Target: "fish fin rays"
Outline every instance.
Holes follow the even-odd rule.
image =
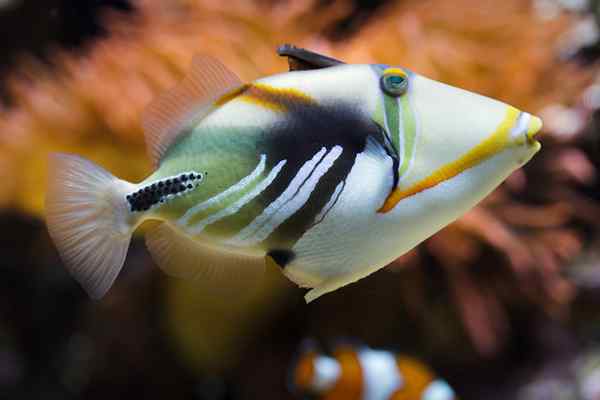
[[[265,257],[242,255],[227,252],[193,239],[188,235],[178,230],[167,223],[162,223],[150,229],[146,235],[146,244],[156,264],[168,275],[193,280],[199,284],[202,290],[206,290],[219,295],[246,292],[259,286],[263,278],[265,267]]]
[[[342,280],[328,280],[317,286],[308,291],[304,296],[306,303],[310,303],[318,298],[323,295],[334,291],[352,282],[345,282]]]
[[[142,120],[148,153],[151,157],[155,165],[159,164],[160,159],[172,143],[181,135],[187,133],[190,126],[203,118],[211,112],[215,106],[233,98],[244,86],[240,79],[219,61],[211,56],[197,55],[193,59],[191,69],[187,76],[177,85],[159,96],[147,106],[143,113]]]
[[[382,267],[370,268],[364,270],[360,270],[349,274],[344,275],[334,276],[322,281],[322,282],[315,286],[304,295],[306,303],[310,303],[323,295],[334,291],[357,281],[367,276],[381,268]]]
[[[80,157],[66,154],[51,154],[48,167],[49,175],[46,199],[46,219],[49,232],[68,270],[92,298],[99,299],[109,290],[123,266],[136,220],[131,218],[126,199],[126,195],[134,185],[118,179],[102,168]]]

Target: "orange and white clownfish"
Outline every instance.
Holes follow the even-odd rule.
[[[292,369],[291,380],[291,390],[302,397],[324,400],[457,400],[457,396],[447,382],[439,378],[426,365],[411,357],[399,355],[393,352],[373,349],[363,346],[357,348],[352,346],[344,345],[336,348],[331,356],[312,349],[302,353]]]

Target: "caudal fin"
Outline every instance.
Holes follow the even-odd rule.
[[[112,285],[123,265],[127,252],[133,228],[125,194],[132,191],[133,185],[117,178],[105,170],[89,161],[77,156],[64,154],[51,154],[49,161],[49,176],[46,200],[47,225],[50,234],[66,267],[92,298],[98,299],[104,295]]]

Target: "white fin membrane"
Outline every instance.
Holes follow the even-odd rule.
[[[134,185],[118,179],[105,170],[89,161],[74,155],[60,154],[51,154],[49,161],[49,176],[46,200],[46,216],[49,233],[58,249],[60,255],[68,270],[92,298],[98,299],[106,293],[112,285],[123,265],[127,252],[133,227],[127,220],[130,215],[126,200],[126,194]]]
[[[178,85],[156,98],[144,111],[142,119],[148,153],[156,166],[168,148],[177,138],[181,134],[185,134],[191,126],[199,121],[212,111],[216,100],[229,93],[233,93],[242,86],[241,80],[218,60],[212,57],[203,55],[196,55],[193,59],[190,72]]]
[[[265,269],[265,260],[263,256],[238,255],[196,240],[188,235],[173,227],[168,223],[164,222],[148,231],[146,235],[146,244],[156,264],[168,275],[184,278],[192,279],[200,285],[202,290],[207,290],[216,295],[233,294],[238,294],[256,289],[262,280]]]
[[[307,292],[304,296],[306,303],[310,303],[323,295],[334,291],[342,287],[354,282],[359,279],[348,278],[342,277],[342,278],[327,280],[322,283],[318,286],[313,288]]]

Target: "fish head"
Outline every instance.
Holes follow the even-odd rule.
[[[394,186],[377,212],[389,213],[408,200],[416,198],[423,206],[442,201],[435,208],[438,212],[422,207],[411,215],[439,217],[435,225],[440,226],[459,216],[481,200],[515,170],[530,160],[541,147],[536,137],[542,126],[542,121],[537,117],[500,101],[428,78],[405,68],[379,64],[342,64],[316,70],[296,71],[269,77],[260,81],[279,89],[293,89],[319,104],[331,105],[358,113],[373,121],[385,134],[395,158]]]
[[[441,185],[454,201],[471,206],[480,200],[499,184],[513,171],[527,162],[542,147],[535,137],[543,124],[539,118],[500,101],[427,78],[403,68],[374,65],[380,100],[375,102],[372,115],[374,121],[384,129],[397,155],[397,184],[379,211],[385,213],[391,211],[404,200],[418,195],[427,196],[427,192]]]

